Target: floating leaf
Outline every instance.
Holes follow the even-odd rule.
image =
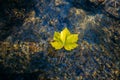
[[[54,41],[51,42],[52,48],[53,46],[56,50],[59,49],[63,48],[63,47],[67,50],[71,50],[77,47],[79,45],[76,43],[78,40],[78,34],[71,34],[69,30],[66,28],[64,30],[60,32],[60,33],[55,31],[53,39]]]

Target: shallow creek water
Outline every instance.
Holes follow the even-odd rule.
[[[119,80],[120,78],[120,21],[120,1],[118,0],[114,1],[114,0],[109,1],[109,0],[70,0],[36,0],[28,2],[28,0],[20,0],[22,1],[15,0],[11,0],[10,4],[9,0],[5,2],[1,0],[2,7],[0,9],[1,10],[0,17],[0,73],[3,74],[8,75],[9,78],[17,80],[21,80],[33,78],[32,80],[89,80]],[[75,33],[79,34],[78,47],[73,50],[69,51],[63,50],[65,49],[56,50],[50,45],[50,41],[52,41],[53,37],[55,31],[61,32],[66,26],[69,29],[71,33]],[[5,79],[1,75],[0,79]],[[2,8],[6,8],[3,11]]]

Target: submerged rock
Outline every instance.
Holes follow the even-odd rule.
[[[107,15],[106,16],[105,5],[108,3],[102,0],[35,0],[35,4],[32,8],[28,8],[27,7],[28,11],[25,11],[25,16],[23,20],[22,18],[23,21],[19,27],[13,23],[12,22],[9,28],[13,30],[8,36],[4,37],[4,43],[2,40],[0,43],[0,68],[2,72],[17,73],[34,73],[38,79],[61,80],[66,79],[70,80],[83,79],[89,80],[98,79],[102,80],[105,79],[119,79],[120,63],[120,54],[119,56],[120,50],[120,28],[119,20],[115,20],[114,18]],[[67,51],[63,49],[59,50],[55,50],[50,44],[50,41],[52,41],[54,32],[56,31],[60,32],[64,27],[67,27],[70,31],[71,33],[75,33],[79,34],[78,47],[75,49],[71,51]],[[3,21],[4,18],[0,16],[0,29],[2,29],[1,26],[5,26],[6,24],[7,23]],[[18,12],[17,13],[21,14],[21,9],[19,12],[19,9],[13,9]],[[21,79],[25,79],[24,76],[20,76],[24,78],[19,78]],[[14,25],[14,29],[12,29],[11,27],[13,27]],[[111,6],[106,5],[109,7]],[[114,14],[111,15],[115,16]],[[98,2],[101,1],[100,3]],[[26,4],[28,3],[23,3]]]
[[[117,19],[115,20],[120,20],[120,1],[118,0],[67,0],[72,3],[74,7],[81,8],[87,11],[92,11],[96,12],[97,10],[97,13],[100,12],[105,14],[112,18]]]

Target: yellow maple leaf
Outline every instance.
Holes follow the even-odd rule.
[[[77,44],[78,38],[78,34],[71,34],[69,30],[66,28],[64,30],[60,32],[60,33],[55,31],[53,39],[55,41],[50,42],[52,46],[53,47],[57,50],[63,48],[63,47],[67,50],[71,50],[77,47],[79,45]]]

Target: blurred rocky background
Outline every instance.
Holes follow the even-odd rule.
[[[57,80],[119,80],[120,78],[120,21],[120,0],[0,0],[0,80]],[[50,45],[50,41],[52,41],[53,37],[54,31],[60,31],[64,29],[66,27],[73,33],[79,34],[79,40],[78,42],[79,46],[75,49],[71,51],[67,51],[63,49],[57,51]]]

